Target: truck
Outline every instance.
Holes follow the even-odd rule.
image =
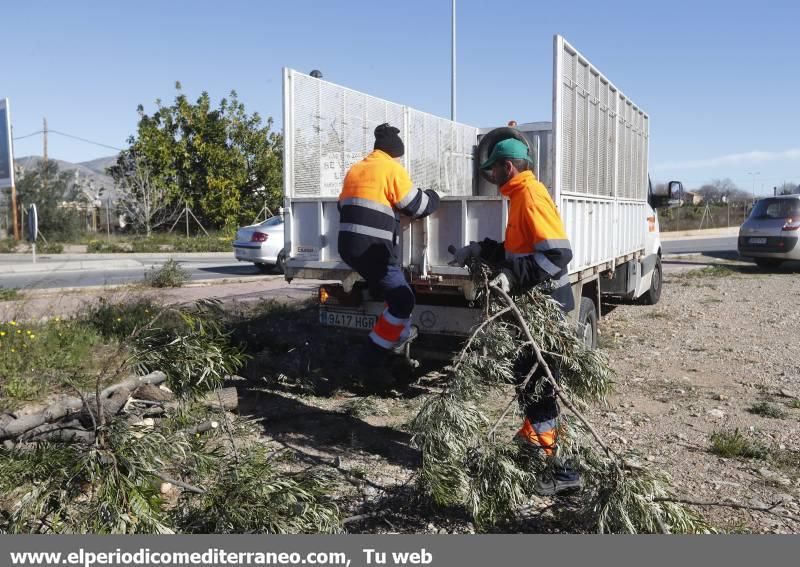
[[[458,123],[375,97],[289,69],[284,69],[284,94],[285,278],[324,280],[318,292],[320,325],[369,331],[384,305],[369,295],[361,278],[340,259],[337,249],[339,215],[337,200],[347,169],[371,152],[375,125],[387,122],[399,128],[407,150],[401,159],[416,186],[437,191],[442,197],[439,209],[431,216],[416,220],[402,219],[400,240],[402,267],[418,299],[412,318],[422,336],[466,337],[484,313],[475,303],[476,291],[466,268],[450,266],[451,250],[487,238],[503,241],[509,203],[477,168],[500,138],[513,136],[527,143],[536,177],[546,186],[563,219],[574,254],[568,270],[576,307],[570,315],[587,346],[596,347],[601,298],[612,297],[654,304],[659,300],[663,283],[657,209],[670,206],[683,189],[677,180],[653,188],[648,173],[649,116],[561,35],[554,38],[552,119],[514,124],[514,128],[480,128]]]

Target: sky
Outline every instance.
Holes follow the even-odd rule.
[[[282,106],[281,69],[287,66],[301,71],[322,70],[324,79],[444,117],[450,115],[450,0],[408,0],[400,2],[310,0],[272,1],[140,0],[136,2],[27,0],[4,5],[0,50],[4,54],[0,82],[0,97],[10,98],[15,138],[40,130],[45,116],[50,129],[120,148],[136,129],[138,103],[152,113],[155,100],[172,101],[177,80],[191,99],[206,90],[216,102],[234,88],[248,110],[274,117],[280,129]],[[457,121],[480,127],[552,119],[552,35],[561,34],[650,116],[650,170],[654,181],[681,180],[691,189],[716,178],[730,177],[743,189],[764,195],[785,181],[800,183],[800,33],[800,2],[761,1],[581,2],[538,2],[529,0],[457,1]],[[49,156],[78,163],[112,154],[111,149],[55,134],[49,136]],[[15,140],[16,157],[42,153],[42,137],[38,135]]]

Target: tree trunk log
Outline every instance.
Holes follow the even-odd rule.
[[[88,413],[84,407],[83,401],[78,397],[63,399],[48,406],[39,412],[23,415],[8,422],[0,425],[0,440],[14,439],[31,430],[48,423],[52,423],[81,412],[88,418]],[[123,396],[122,404],[112,413],[117,413],[130,395],[132,391],[142,384],[158,384],[167,379],[162,372],[154,372],[145,376],[137,376],[129,378],[117,384],[110,386],[101,392],[100,396],[105,408],[106,404],[110,402],[109,410],[113,409]],[[95,412],[97,406],[94,395],[85,400],[91,411]]]

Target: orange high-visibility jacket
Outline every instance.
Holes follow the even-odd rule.
[[[545,186],[537,180],[532,171],[524,171],[515,176],[500,188],[500,192],[509,198],[508,222],[503,245],[505,253],[505,265],[511,268],[520,286],[525,288],[550,280],[552,284],[550,294],[561,303],[565,311],[571,311],[575,307],[567,272],[567,267],[572,258],[572,252],[561,217]]]
[[[340,219],[339,236],[339,253],[346,262],[352,265],[351,259],[357,259],[370,251],[370,259],[380,261],[384,256],[387,263],[396,264],[399,256],[397,249],[401,213],[414,218],[419,218],[429,215],[437,209],[440,197],[433,191],[414,188],[406,169],[382,150],[374,150],[366,158],[352,166],[345,178],[339,200]]]

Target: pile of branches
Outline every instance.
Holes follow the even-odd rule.
[[[568,501],[576,513],[570,519],[584,530],[605,533],[707,533],[712,529],[696,512],[676,501],[667,475],[638,463],[634,455],[620,455],[612,450],[582,412],[591,404],[604,403],[612,389],[614,376],[602,352],[587,348],[571,322],[565,319],[557,302],[538,288],[514,299],[501,289],[487,284],[491,275],[484,264],[472,265],[473,274],[483,290],[485,316],[452,363],[444,390],[427,400],[412,423],[413,441],[423,454],[423,463],[417,479],[421,488],[437,505],[466,507],[478,526],[486,529],[502,521],[513,521],[534,497],[535,479],[553,467],[555,459],[546,457],[541,450],[517,445],[509,438],[501,438],[496,434],[517,402],[519,391],[534,398],[540,395],[546,381],[555,391],[564,414],[560,420],[558,459],[568,461],[582,473],[585,487]],[[512,370],[518,357],[532,358],[546,376],[526,391],[533,374],[533,368],[519,385]],[[484,403],[491,392],[507,392],[511,384],[515,389],[498,420],[489,420]],[[548,362],[559,364],[560,378],[557,383]]]
[[[230,343],[230,336],[218,323],[213,304],[203,303],[184,309],[165,310],[121,342],[120,349],[131,353],[116,367],[105,366],[97,375],[93,394],[74,389],[75,395],[59,399],[43,408],[26,408],[0,418],[0,533],[308,533],[340,531],[338,507],[328,498],[332,479],[315,469],[294,474],[279,470],[271,453],[259,442],[255,423],[238,415],[237,388],[222,386],[246,360],[240,348]]]

